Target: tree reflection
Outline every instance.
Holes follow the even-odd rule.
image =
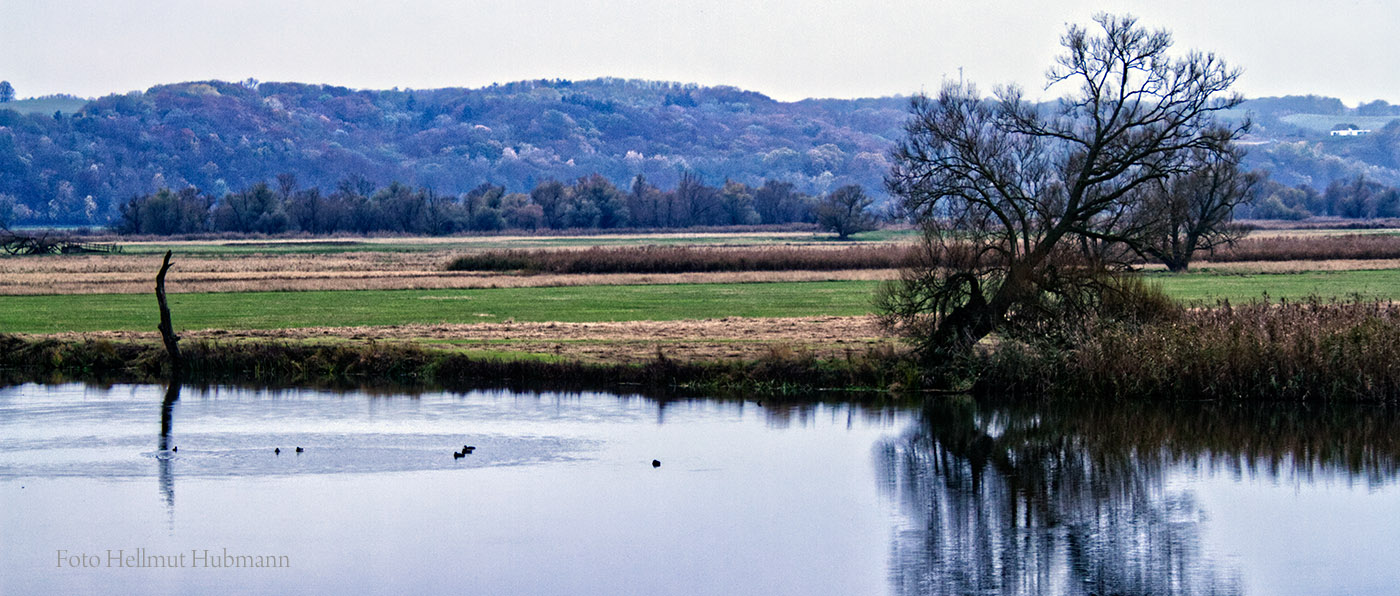
[[[1316,474],[1337,472],[1353,481],[1376,484],[1395,480],[1400,428],[1393,413],[1342,409],[1307,411],[1285,408],[1115,405],[1096,408],[991,408],[955,400],[927,404],[915,429],[881,448],[881,484],[898,502],[909,523],[895,538],[891,573],[896,592],[910,594],[1239,594],[1239,581],[1217,565],[1201,547],[1200,532],[1206,514],[1187,490],[1172,487],[1172,469],[1289,477],[1306,483]]]
[[[161,405],[161,415],[160,432],[158,440],[158,482],[168,511],[173,515],[174,499],[174,479],[172,467],[171,439],[174,404],[180,398],[181,385],[178,378],[172,378],[169,383]]]

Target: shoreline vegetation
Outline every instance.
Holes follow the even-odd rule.
[[[1177,275],[1142,269],[1146,282],[1165,291],[1175,305],[1144,323],[1091,323],[1054,342],[1003,334],[983,342],[971,358],[933,376],[873,316],[875,287],[894,277],[914,245],[910,230],[884,230],[859,235],[854,243],[835,243],[808,232],[749,231],[591,236],[351,239],[214,239],[179,243],[170,279],[171,305],[193,383],[464,388],[505,386],[538,390],[604,390],[646,394],[876,399],[932,393],[969,393],[980,399],[1125,401],[1130,399],[1396,403],[1400,398],[1400,266],[1387,260],[1400,253],[1400,236],[1388,228],[1360,232],[1336,230],[1265,230]],[[169,243],[139,243],[127,254],[4,258],[0,269],[0,384],[47,379],[161,382],[167,377],[149,281]],[[403,279],[469,280],[478,287],[409,288]],[[475,259],[466,272],[443,271],[457,259]],[[342,278],[387,284],[363,288]]]
[[[455,388],[500,387],[541,390],[605,390],[666,395],[764,396],[837,395],[855,399],[934,393],[965,393],[980,399],[1048,399],[1060,401],[1207,400],[1250,402],[1352,402],[1394,405],[1400,397],[1400,306],[1391,303],[1311,299],[1179,310],[1140,324],[1087,324],[1069,341],[1039,341],[999,336],[938,378],[930,378],[907,351],[891,344],[854,347],[837,356],[818,356],[814,351],[775,345],[759,358],[677,360],[659,346],[651,357],[588,362],[577,358],[530,358],[517,353],[479,353],[393,341],[322,342],[260,338],[229,341],[198,339],[183,346],[189,382],[315,386],[380,385]],[[165,354],[156,340],[0,335],[0,381],[65,378],[158,383],[169,375]]]

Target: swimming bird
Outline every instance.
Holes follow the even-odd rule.
[[[178,452],[178,446],[174,447],[172,447],[171,451],[174,452]]]
[[[276,455],[280,455],[280,448],[275,448],[274,450],[274,454]]]
[[[295,450],[296,453],[303,453],[304,451],[302,447],[298,446]]]
[[[454,459],[460,459],[464,457],[464,453],[460,452],[455,452],[454,450],[453,455]]]
[[[661,462],[659,460],[653,459],[652,464],[653,468],[658,468],[661,466]]]
[[[470,454],[474,451],[475,447],[474,446],[464,445],[462,452],[464,454]]]

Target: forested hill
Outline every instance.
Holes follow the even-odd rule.
[[[524,192],[546,179],[568,181],[596,173],[624,185],[637,173],[663,188],[674,187],[682,172],[692,172],[711,185],[730,179],[756,186],[771,178],[793,183],[798,191],[817,193],[854,183],[880,194],[890,146],[901,134],[907,99],[777,101],[757,93],[731,88],[608,79],[579,82],[553,81],[522,82],[477,89],[362,91],[338,87],[289,83],[182,83],[96,99],[75,113],[24,114],[0,109],[0,193],[14,195],[42,223],[100,223],[113,218],[121,201],[165,187],[194,186],[216,198],[288,171],[303,185],[331,189],[354,176],[378,186],[397,181],[446,193],[463,193],[487,182]]]
[[[301,186],[334,189],[346,181],[380,187],[394,181],[451,194],[464,193],[484,183],[503,185],[508,191],[528,191],[542,180],[570,181],[596,173],[624,186],[638,173],[662,188],[674,187],[683,171],[698,175],[705,184],[718,185],[729,179],[756,187],[769,179],[791,182],[798,191],[815,194],[855,183],[880,196],[890,148],[902,135],[907,98],[778,102],[758,93],[731,88],[612,79],[586,81],[532,81],[472,89],[372,91],[293,83],[181,83],[96,99],[73,111],[71,101],[52,111],[19,108],[26,103],[0,104],[0,201],[17,202],[32,224],[99,224],[114,220],[121,202],[163,188],[196,187],[213,198],[292,172]],[[1336,99],[1306,96],[1252,100],[1233,115],[1254,118],[1248,166],[1268,168],[1272,179],[1290,186],[1308,185],[1320,191],[1334,181],[1364,177],[1389,186],[1400,185],[1400,108],[1379,101],[1349,109]],[[1349,127],[1372,130],[1365,136],[1333,137],[1328,131]]]

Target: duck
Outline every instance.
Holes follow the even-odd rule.
[[[274,448],[274,454],[276,455],[280,455],[280,448]]]
[[[455,452],[454,450],[453,455],[454,459],[460,459],[464,457],[464,453],[462,452]]]
[[[305,450],[301,447],[299,446],[295,448],[295,452],[298,453],[303,453],[304,451]]]
[[[653,468],[658,468],[661,466],[661,462],[659,460],[653,459],[652,464]]]
[[[474,451],[475,447],[473,446],[468,445],[464,445],[462,451],[463,454],[470,454]]]

